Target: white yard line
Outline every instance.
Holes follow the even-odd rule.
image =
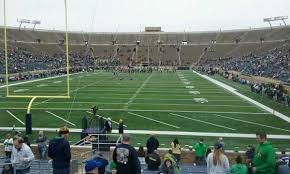
[[[246,108],[252,108],[256,106],[246,105],[215,105],[201,104],[191,103],[187,104],[169,103],[130,103],[133,105],[143,105],[162,106],[166,105],[171,106],[200,106],[217,107],[217,106],[224,107],[229,107]],[[47,103],[66,104],[74,103],[77,104],[92,104],[96,103],[95,101],[89,102],[49,102],[45,101],[40,103]],[[107,103],[103,102],[100,104],[109,105],[120,105],[127,104],[122,102],[118,103]],[[35,105],[37,105],[36,103]]]
[[[124,109],[127,109],[130,103],[131,104],[133,102],[136,97],[148,82],[152,76],[154,74],[152,73],[153,74],[149,75],[139,88],[138,88],[134,94],[129,100],[127,103],[125,103]]]
[[[100,109],[98,110],[109,111],[113,111],[136,112],[166,112],[183,113],[208,113],[225,114],[238,114],[255,115],[271,115],[270,113],[262,112],[229,112],[211,111],[190,111],[182,110],[184,111],[176,110],[153,110],[131,109],[112,109],[109,108],[105,109]],[[66,111],[71,109],[68,108],[32,108],[35,110],[61,110]],[[21,110],[27,110],[27,108],[0,108],[0,110]],[[72,108],[72,110],[79,111],[87,111],[87,109],[85,108]]]
[[[8,85],[9,87],[11,86],[15,86],[25,84],[36,82],[40,81],[53,79],[68,76],[66,75],[67,74],[63,75],[51,77],[44,78],[32,80],[22,82],[10,84]],[[84,72],[80,72],[78,73],[70,74],[70,76],[72,75],[76,75]],[[7,87],[5,86],[7,85],[2,85],[4,86],[0,86],[0,89],[3,88]]]
[[[273,129],[285,131],[290,132],[290,130],[280,128],[266,125],[262,124],[249,121],[239,119],[225,116],[220,115],[216,114],[214,114],[215,116],[220,117],[227,119],[233,120],[236,121],[245,123],[249,124],[256,125],[263,127],[271,128]]]
[[[249,134],[233,133],[228,133],[208,132],[192,132],[172,131],[154,131],[154,134],[157,135],[179,136],[192,136],[211,137],[220,137],[239,138],[251,138],[255,139],[257,135],[253,134]],[[148,135],[152,134],[152,130],[125,130],[126,133],[135,134]],[[281,135],[269,134],[266,136],[270,139],[284,139],[288,140],[290,139],[290,135]],[[55,132],[60,129],[58,128],[32,128],[33,131],[38,131],[42,130],[46,132]],[[82,132],[82,129],[76,129],[73,128],[69,130],[71,131],[69,132],[78,133]],[[0,127],[1,130],[5,130],[10,131],[14,128],[10,127]],[[18,130],[25,130],[25,127],[16,127],[13,129]],[[118,130],[113,130],[112,133],[117,134],[118,134]]]
[[[223,83],[208,76],[204,75],[201,74],[195,71],[193,71],[194,73],[203,78],[219,86],[236,95],[243,99],[248,101],[249,102],[266,111],[273,114],[274,115],[290,123],[290,117],[288,117],[285,115],[281,113],[276,111],[272,108],[266,106],[244,95],[236,91],[236,89],[235,89],[230,86]]]
[[[210,125],[215,126],[221,128],[227,129],[235,131],[237,129],[235,129],[228,127],[220,125],[205,121],[197,119],[196,119],[189,117],[177,114],[171,113],[169,114],[171,115],[183,118],[194,121]]]
[[[13,117],[23,125],[24,125],[26,124],[22,121],[16,116],[8,110],[6,110],[7,113]]]
[[[119,123],[118,122],[111,119],[111,123],[112,122],[118,125]],[[106,120],[108,120],[108,118],[101,116],[97,114],[96,116],[104,118]],[[93,115],[93,113],[88,111],[85,111],[88,113],[92,115]],[[124,127],[127,127],[125,124]]]
[[[85,88],[94,84],[98,82],[92,82],[94,83],[91,83],[82,87],[80,87],[74,90],[71,90],[71,92],[75,92],[81,89]],[[47,99],[39,103],[32,104],[35,106],[45,103],[45,102],[53,100],[55,98],[51,98]],[[67,93],[61,93],[63,94],[59,94],[59,96],[66,94]],[[95,74],[101,73],[99,72]],[[97,81],[99,82],[101,81]]]
[[[65,119],[64,119],[61,117],[49,111],[47,111],[45,112],[51,115],[64,121],[67,123],[71,124],[73,126],[77,126],[75,124]]]
[[[130,112],[128,112],[129,114],[134,115],[141,118],[156,122],[167,126],[173,127],[177,129],[181,128],[180,127],[170,124],[157,120],[150,118],[137,114]]]

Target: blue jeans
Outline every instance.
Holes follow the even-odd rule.
[[[39,154],[40,160],[45,160],[46,158],[46,154],[47,148],[45,147],[39,147],[38,150],[39,150]]]
[[[16,174],[28,174],[30,171],[30,166],[29,168],[20,170],[16,170]]]

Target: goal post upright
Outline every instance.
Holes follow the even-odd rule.
[[[4,10],[3,9],[4,23],[4,36],[5,62],[5,66],[6,96],[8,98],[29,98],[31,99],[27,107],[27,111],[25,117],[25,122],[26,134],[32,134],[32,116],[31,111],[33,102],[38,98],[47,99],[69,99],[70,97],[70,78],[69,80],[70,75],[69,56],[69,47],[68,34],[67,5],[67,0],[64,0],[64,5],[65,11],[64,9],[65,21],[65,33],[66,41],[65,39],[66,49],[66,67],[67,75],[66,73],[67,81],[66,86],[67,91],[66,95],[48,96],[50,95],[36,95],[38,96],[30,95],[11,95],[9,92],[9,81],[8,60],[7,31],[7,26],[6,5],[6,0],[3,0]]]

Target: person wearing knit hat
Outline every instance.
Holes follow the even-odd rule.
[[[98,173],[98,168],[102,166],[101,162],[97,162],[96,160],[90,160],[86,162],[85,168],[86,174],[98,174],[99,172]]]
[[[53,173],[54,174],[69,174],[70,172],[69,168],[70,170],[71,152],[70,145],[68,141],[69,135],[69,129],[66,127],[61,127],[58,132],[60,134],[59,135],[49,142],[48,152],[48,156],[52,159]]]
[[[219,142],[217,142],[214,146],[214,151],[208,155],[207,160],[207,173],[217,174],[226,174],[228,173],[230,168],[229,167],[229,161],[226,155],[224,155],[223,144]]]

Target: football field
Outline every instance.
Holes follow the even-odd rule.
[[[81,128],[81,120],[84,116],[91,117],[91,107],[96,104],[99,108],[98,114],[106,118],[110,117],[113,121],[113,128],[117,129],[117,123],[120,119],[124,120],[125,130],[134,130],[158,132],[159,131],[168,131],[172,134],[176,132],[220,133],[241,134],[253,134],[258,130],[265,130],[268,134],[285,135],[290,135],[290,124],[285,121],[258,107],[190,71],[179,71],[176,73],[155,72],[151,73],[121,73],[118,75],[114,75],[110,72],[100,71],[95,72],[74,74],[70,76],[70,85],[71,99],[36,99],[32,106],[32,117],[33,127],[42,128],[56,128],[65,125],[71,128]],[[21,82],[15,85],[10,85],[10,95],[31,95],[35,96],[48,95],[57,96],[66,94],[66,77],[58,77],[31,81],[33,82]],[[0,89],[0,127],[24,127],[26,109],[30,100],[22,98],[5,98],[6,89],[3,84]],[[279,146],[289,145],[290,140],[281,140]],[[235,140],[234,146],[239,144],[239,140]]]

